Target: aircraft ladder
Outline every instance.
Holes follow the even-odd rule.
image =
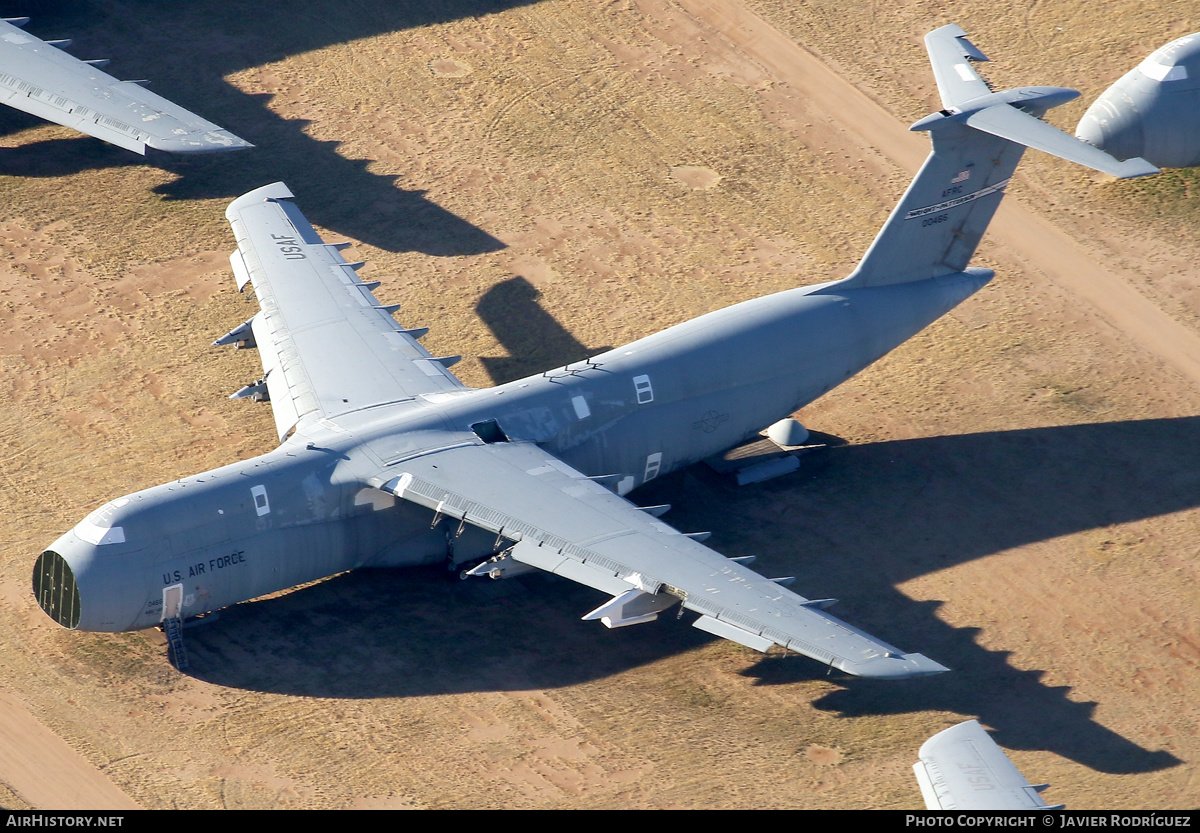
[[[164,631],[168,639],[170,655],[173,657],[176,668],[182,672],[188,667],[188,663],[182,637],[182,619],[178,617],[169,617],[163,620]]]

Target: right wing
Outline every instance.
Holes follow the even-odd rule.
[[[131,81],[121,81],[99,70],[95,64],[82,61],[4,21],[0,21],[0,102],[143,155],[148,147],[177,153],[226,151],[252,147],[250,143]],[[22,24],[28,19],[14,19]]]
[[[976,720],[970,720],[947,729],[928,739],[919,750],[919,761],[913,768],[928,810],[1017,810],[1062,809],[1064,805],[1050,806],[1038,795],[1048,785],[1031,785]]]
[[[245,194],[230,205],[226,213],[239,247],[229,258],[240,289],[251,282],[262,310],[250,320],[213,343],[258,346],[264,372],[263,378],[232,395],[270,401],[281,442],[302,420],[330,417],[371,406],[410,399],[418,395],[464,390],[464,385],[446,369],[460,357],[434,357],[417,342],[426,329],[405,329],[391,317],[398,306],[382,306],[370,290],[377,284],[361,282],[355,271],[364,264],[347,262],[338,252],[345,246],[325,244],[292,201],[293,195],[281,182]]]
[[[477,526],[515,543],[505,554],[470,571],[479,576],[512,568],[511,559],[591,586],[614,597],[584,618],[601,620],[611,628],[650,620],[676,602],[700,614],[694,626],[760,651],[778,645],[855,675],[874,677],[907,677],[949,670],[919,654],[905,653],[824,612],[832,600],[811,601],[725,557],[662,522],[530,442],[449,442],[440,449],[414,453],[385,463],[385,469],[370,484],[401,498],[435,510],[438,516]]]

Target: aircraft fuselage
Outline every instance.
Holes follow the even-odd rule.
[[[610,483],[621,495],[659,476],[732,447],[812,401],[890,351],[982,287],[992,277],[988,270],[970,270],[944,277],[881,287],[847,289],[836,283],[781,292],[710,313],[588,360],[493,388],[424,396],[302,423],[278,448],[257,458],[147,489],[106,504],[50,546],[34,567],[34,592],[46,612],[66,627],[97,631],[135,630],[153,626],[164,618],[165,588],[178,588],[182,616],[194,616],[358,567],[413,565],[486,556],[490,546],[466,537],[451,555],[454,531],[431,527],[431,512],[371,487],[388,479],[405,460],[468,444],[519,441],[536,443],[587,476],[616,475]]]

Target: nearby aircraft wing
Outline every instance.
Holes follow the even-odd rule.
[[[681,598],[684,607],[701,614],[694,626],[762,651],[777,644],[857,676],[905,677],[949,670],[919,654],[902,652],[822,611],[832,600],[810,601],[706,547],[653,517],[532,443],[502,441],[455,447],[391,464],[371,485],[455,519],[481,527],[516,543],[506,556],[607,592],[615,598],[584,618],[601,618],[611,627],[647,621]]]
[[[403,328],[391,315],[399,306],[382,306],[370,291],[379,284],[361,282],[355,271],[364,264],[347,262],[338,252],[344,245],[326,245],[292,202],[293,195],[281,182],[256,189],[234,201],[226,212],[239,246],[230,259],[240,290],[251,281],[262,310],[250,320],[213,343],[258,346],[264,370],[263,379],[239,391],[231,398],[250,397],[270,400],[281,441],[304,417],[330,417],[369,406],[413,398],[417,394],[457,391],[465,386],[446,369],[460,357],[434,357],[416,342],[428,330]]]
[[[131,81],[121,81],[99,70],[95,64],[77,59],[61,51],[53,42],[42,41],[7,21],[0,21],[0,102],[144,155],[147,146],[160,150],[181,153],[224,151],[252,147],[250,143]],[[12,19],[21,25],[28,19]]]
[[[913,768],[928,810],[1011,810],[1062,809],[1062,805],[1050,806],[1038,795],[1047,785],[1031,785],[976,720],[970,720],[945,730],[928,739],[919,750],[919,761]]]

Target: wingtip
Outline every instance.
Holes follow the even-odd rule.
[[[1141,157],[1134,157],[1119,163],[1116,175],[1120,178],[1125,179],[1137,178],[1160,173],[1160,169]]]
[[[284,182],[279,181],[258,188],[244,194],[233,201],[228,207],[226,213],[226,218],[232,221],[240,210],[250,205],[273,200],[294,199],[294,195]]]
[[[932,675],[947,672],[951,669],[918,653],[909,653],[905,654],[887,654],[859,663],[847,663],[840,669],[857,676],[884,679],[897,679]]]
[[[919,653],[909,653],[901,657],[910,665],[910,673],[903,676],[925,676],[949,672],[951,669]]]
[[[253,144],[224,129],[218,129],[200,133],[194,133],[176,137],[155,136],[146,139],[146,144],[159,151],[191,155],[200,154],[222,153],[253,148]]]

